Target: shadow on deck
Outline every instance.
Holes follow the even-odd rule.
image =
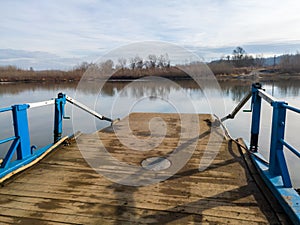
[[[178,122],[179,118],[174,114],[137,114],[129,115],[130,125],[133,135],[146,140],[152,134],[148,124],[151,119],[159,117],[165,121],[166,133],[161,143],[148,151],[138,151],[128,148],[137,143],[131,142],[125,147],[113,130],[105,129],[93,135],[81,135],[77,141],[80,151],[75,143],[60,147],[37,165],[10,180],[0,190],[0,222],[7,224],[229,224],[275,224],[288,223],[282,211],[273,198],[267,202],[264,189],[258,188],[249,169],[246,165],[243,153],[235,142],[225,140],[220,128],[211,128],[206,121],[212,119],[210,115],[199,115],[199,128],[197,136],[188,141],[181,142],[177,131],[189,129],[186,125]],[[82,155],[91,157],[95,153],[92,149],[100,150],[104,146],[113,158],[136,167],[140,166],[142,160],[148,157],[159,156],[170,156],[175,148],[179,153],[195,143],[195,147],[187,163],[174,174],[167,179],[144,186],[129,186],[111,181],[123,176],[123,181],[129,178],[138,179],[135,175],[114,166],[101,159],[104,154],[96,155],[95,163],[102,163],[96,169],[98,173],[86,162]],[[126,118],[117,125],[116,129],[122,130],[122,126],[126,126]],[[139,178],[148,174],[142,169],[138,169]],[[173,165],[179,159],[175,157],[170,159]],[[100,138],[103,146],[97,144]],[[111,178],[102,175],[110,174]],[[157,174],[159,179],[163,174]],[[121,132],[124,138],[128,137]],[[86,148],[81,149],[80,144]]]

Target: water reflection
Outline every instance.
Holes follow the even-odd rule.
[[[0,96],[10,94],[17,94],[28,91],[34,92],[36,91],[43,90],[52,91],[70,89],[75,90],[77,86],[77,82],[64,82],[60,83],[0,83]],[[158,92],[166,96],[170,93],[171,89],[178,89],[178,85],[172,85],[168,82],[168,86],[154,82],[134,81],[136,90],[131,93],[127,93],[135,96],[133,97],[138,97],[143,96],[145,92],[148,93],[156,93]],[[225,96],[230,95],[233,97],[233,100],[238,100],[242,98],[244,94],[250,90],[251,83],[242,81],[219,81],[219,84],[223,93]],[[268,86],[271,89],[272,86],[278,90],[279,95],[286,96],[298,96],[299,94],[300,80],[286,80],[278,82],[264,82],[263,84]],[[133,81],[110,81],[105,84],[102,90],[102,95],[113,96],[127,85]],[[199,90],[200,88],[196,82],[192,80],[181,80],[173,82],[179,85],[183,88],[193,90]],[[99,94],[99,84],[96,82],[91,82],[88,89],[84,90],[87,94]],[[213,86],[205,86],[205,88],[209,89],[213,88]]]
[[[125,93],[130,96],[135,97],[140,97],[148,93],[158,93],[161,95],[166,96],[173,90],[178,90],[180,87],[189,90],[200,90],[199,85],[195,81],[191,80],[184,80],[174,81],[174,85],[170,82],[162,83],[147,81],[135,81],[133,85],[135,90],[130,93]],[[35,92],[41,90],[53,91],[70,89],[75,90],[78,84],[74,82],[63,82],[61,83],[0,83],[0,95],[15,94],[13,95],[19,94],[23,92]],[[102,89],[101,94],[108,96],[113,96],[125,88],[129,84],[133,81],[110,81],[105,84]],[[235,97],[237,95],[234,93],[240,93],[244,89],[250,89],[248,84],[242,87],[240,83],[232,82],[234,83],[226,82],[219,82],[221,88],[226,95],[233,91]],[[87,89],[83,90],[86,94],[99,94],[99,83],[95,82],[90,82]],[[204,88],[207,89],[215,88],[212,84],[210,87],[208,82]]]
[[[35,92],[41,90],[53,91],[65,89],[76,89],[77,85],[77,83],[72,82],[52,83],[21,83],[17,82],[19,83],[0,83],[0,96],[10,94],[16,95],[21,93],[30,91],[31,92]]]
[[[265,83],[269,85],[269,86],[273,86],[273,87],[278,89],[280,97],[281,96],[298,96],[299,94],[300,80],[287,80],[287,81],[272,83],[274,82]]]
[[[238,102],[240,101],[251,88],[251,84],[246,83],[228,82],[220,82],[220,86],[223,94],[225,96],[231,96],[232,100]]]
[[[107,82],[100,92],[98,82],[91,82],[88,89],[80,90],[85,99],[84,103],[95,107],[96,111],[109,116],[111,115],[110,109],[112,108],[114,112],[113,118],[126,116],[127,111],[123,110],[135,99],[140,99],[145,96],[149,96],[149,98],[139,102],[133,109],[135,111],[174,112],[173,108],[167,105],[167,102],[162,101],[161,96],[165,99],[174,99],[184,108],[185,101],[182,97],[182,93],[189,95],[195,105],[197,113],[207,113],[211,112],[204,94],[207,90],[213,93],[219,91],[215,87],[208,84],[201,89],[196,82],[189,80],[179,80],[181,81],[159,83],[161,82],[142,81],[134,82],[129,81],[117,82]],[[0,84],[0,107],[5,107],[13,104],[40,101],[54,98],[58,92],[64,92],[71,96],[75,95],[77,83],[66,83],[12,83]],[[31,135],[31,142],[39,147],[43,146],[52,140],[53,130],[53,108],[47,107],[29,111],[29,115]],[[226,114],[224,111],[222,104],[215,100],[221,109],[216,114],[221,117],[229,113],[251,88],[251,83],[242,81],[227,82],[219,82],[220,87],[226,107]],[[300,108],[300,101],[299,97],[300,85],[300,81],[295,80],[291,81],[287,80],[279,82],[266,82],[262,85],[268,93],[273,93],[275,97],[287,100],[290,104]],[[233,121],[228,121],[226,125],[233,137],[242,137],[246,140],[249,140],[250,126],[251,122],[250,113],[246,113],[240,112]],[[267,150],[269,146],[271,115],[271,110],[269,106],[263,104],[262,113],[260,143],[260,148],[265,156],[268,156]],[[300,115],[289,113],[287,118],[286,139],[296,148],[300,149],[300,144],[295,134],[299,133],[300,121]],[[0,122],[2,130],[0,134],[0,139],[7,137],[12,135],[12,125],[11,116],[2,113],[0,116]],[[300,170],[299,161],[295,161],[292,157],[287,154],[290,159],[289,167],[297,168],[297,170],[291,170],[296,184],[300,187],[300,181],[299,176],[294,171]],[[82,130],[89,133],[89,130],[85,130],[85,120],[91,117],[79,111],[73,118],[82,121]],[[64,120],[64,130],[65,134],[69,134],[74,133],[71,120]],[[97,128],[99,129],[109,124],[97,121]],[[67,108],[67,115],[71,115],[72,111],[70,104]],[[119,102],[117,106],[113,108],[113,103],[118,96]],[[96,98],[100,101],[94,104]],[[250,108],[249,104],[244,108]],[[4,146],[0,146],[2,152]]]

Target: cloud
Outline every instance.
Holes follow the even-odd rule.
[[[29,58],[33,59],[36,58],[40,58],[49,59],[58,57],[54,54],[51,54],[46,52],[36,51],[32,52],[34,51],[15,50],[11,49],[0,49],[0,59],[8,59],[25,58]]]
[[[237,45],[250,46],[259,46],[263,49],[264,45],[269,46],[283,44],[278,50],[286,51],[282,46],[300,42],[300,32],[297,28],[300,20],[299,8],[300,4],[299,0],[288,0],[284,1],[274,0],[261,1],[257,0],[248,1],[220,0],[160,1],[156,0],[150,1],[127,1],[117,0],[109,1],[87,0],[76,0],[72,1],[64,0],[43,1],[31,0],[20,1],[20,0],[2,2],[0,10],[1,18],[0,25],[1,33],[0,48],[5,49],[9,48],[33,52],[39,51],[57,55],[62,58],[80,58],[103,53],[120,46],[138,41],[150,40],[170,42],[193,49],[205,49],[204,53],[212,50],[209,57],[214,57],[214,49],[230,48]],[[276,49],[269,49],[269,52],[276,53]]]
[[[81,63],[85,58],[63,58],[56,55],[45,52],[39,51],[34,51],[36,52],[30,51],[19,50],[7,49],[0,49],[0,66],[13,65],[23,69],[28,69],[31,67],[35,69],[35,70],[56,69],[68,70]]]

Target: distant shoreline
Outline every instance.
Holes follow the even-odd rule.
[[[0,84],[17,83],[55,83],[62,82],[66,83],[73,82],[79,82],[85,72],[84,70],[62,71],[53,70],[45,71],[35,71],[15,69],[9,70],[0,70]],[[256,82],[263,81],[261,82],[288,80],[300,80],[300,73],[291,73],[269,70],[264,68],[256,69],[245,68],[233,74],[217,74],[215,76],[218,81],[231,81],[252,82]],[[113,82],[123,82],[130,81],[150,76],[163,77],[172,80],[188,80],[193,79],[188,74],[176,67],[169,67],[171,68],[156,69],[128,70],[130,69],[116,70],[108,81]],[[98,77],[90,78],[91,81],[100,80],[98,73]],[[205,79],[204,75],[203,79]]]

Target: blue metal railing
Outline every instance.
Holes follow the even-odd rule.
[[[5,112],[12,111],[13,118],[14,136],[6,138],[7,139],[0,140],[0,144],[3,144],[12,141],[12,142],[0,166],[0,183],[3,177],[10,173],[31,162],[46,152],[49,148],[62,139],[63,123],[63,119],[69,118],[65,116],[65,107],[66,101],[76,106],[92,115],[101,120],[105,120],[111,122],[112,124],[116,121],[106,117],[100,114],[74,99],[64,94],[59,93],[57,99],[42,102],[14,105],[10,107],[0,109],[0,113]],[[30,146],[30,136],[28,123],[27,110],[32,108],[54,104],[54,143],[37,150],[33,150],[37,147],[33,146]],[[14,153],[16,153],[16,159],[12,161]]]
[[[252,85],[252,120],[251,131],[250,150],[253,152],[257,152],[258,140],[260,123],[261,107],[261,101],[262,99],[268,102],[272,106],[273,110],[272,120],[271,139],[270,151],[269,160],[269,173],[274,176],[281,176],[283,181],[284,187],[292,187],[292,185],[286,161],[283,150],[284,146],[294,154],[300,158],[300,152],[284,140],[285,129],[286,123],[286,111],[290,110],[297,113],[300,113],[300,109],[290,106],[284,101],[280,101],[275,98],[267,93],[262,89],[261,85],[257,83]]]
[[[291,220],[295,224],[300,225],[300,196],[293,188],[284,153],[284,146],[296,156],[300,159],[300,152],[284,140],[286,121],[286,115],[287,109],[300,114],[300,109],[290,106],[284,101],[280,101],[267,93],[262,89],[260,84],[252,84],[252,120],[251,131],[250,150],[253,154],[251,155],[254,163],[258,169],[258,171],[267,185],[279,202]],[[272,116],[271,137],[271,141],[269,157],[269,163],[259,159],[261,158],[260,154],[258,152],[258,143],[261,108],[261,101],[262,99],[268,102],[273,108]]]
[[[60,93],[56,99],[48,101],[36,103],[14,105],[10,107],[0,109],[0,113],[7,112],[11,111],[13,120],[14,136],[10,137],[0,140],[0,144],[2,144],[13,141],[12,142],[0,165],[0,178],[2,178],[8,174],[31,162],[45,152],[48,148],[52,146],[53,144],[48,145],[41,149],[35,150],[35,146],[30,146],[30,137],[27,113],[28,109],[44,105],[55,104],[54,135],[54,143],[61,139],[62,129],[62,123],[64,112],[64,108],[66,101],[66,96]],[[13,158],[14,154],[16,154],[16,158],[14,161]]]
[[[284,153],[284,146],[299,158],[300,158],[300,152],[286,141],[284,138],[286,122],[286,115],[287,109],[300,114],[300,109],[290,106],[284,101],[280,101],[267,93],[263,90],[261,84],[257,83],[252,85],[252,89],[241,101],[233,111],[232,113],[222,118],[219,122],[222,122],[228,119],[233,119],[238,112],[245,104],[251,96],[251,110],[243,110],[247,112],[252,112],[252,114],[250,148],[250,155],[254,164],[265,183],[279,202],[293,223],[294,224],[300,225],[300,197],[299,195],[292,186],[291,180]],[[270,104],[273,110],[272,115],[271,140],[269,160],[265,160],[262,155],[258,151],[258,143],[260,127],[261,113],[261,108],[262,100],[264,100]]]
[[[8,108],[4,108],[0,109],[0,113],[3,112],[9,111],[12,110],[12,107],[6,107]]]
[[[0,144],[3,144],[10,141],[17,139],[18,138],[14,136],[9,138],[8,138],[1,140],[0,139]]]

